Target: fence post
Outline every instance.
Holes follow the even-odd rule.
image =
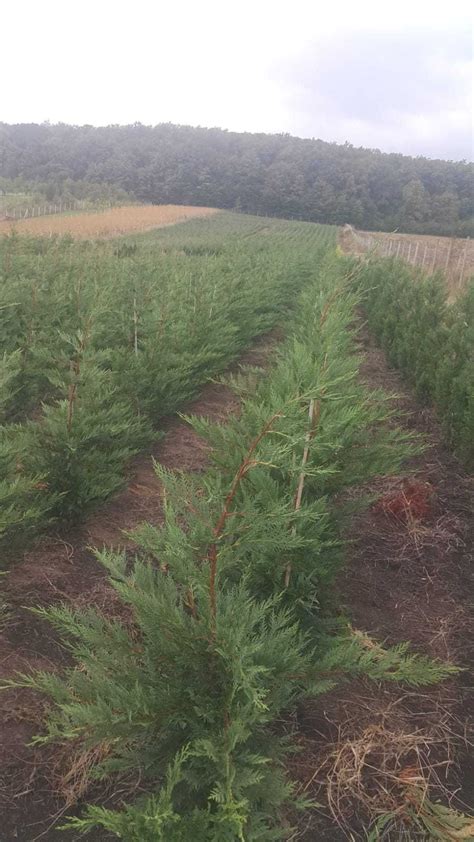
[[[451,238],[447,254],[446,262],[445,267],[445,272],[447,272],[450,260],[453,244],[454,238],[455,237]]]
[[[464,274],[466,260],[467,254],[467,244],[464,248],[462,255],[462,261],[460,274],[459,281],[460,285],[462,285]]]
[[[422,263],[422,269],[424,269],[426,260],[428,247],[426,243],[425,245],[424,252]]]

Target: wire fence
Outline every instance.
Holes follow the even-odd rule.
[[[90,204],[90,202],[79,200],[61,201],[54,203],[48,203],[31,206],[5,207],[4,209],[0,208],[0,220],[5,221],[12,221],[31,218],[53,214],[85,210]]]
[[[442,271],[450,281],[455,282],[461,289],[469,276],[474,274],[474,241],[460,238],[436,237],[428,235],[417,235],[378,233],[358,231],[350,225],[345,225],[343,232],[343,239],[347,250],[358,253],[372,252],[384,257],[393,257],[403,260],[411,265],[420,267],[425,273],[432,274],[437,271]]]

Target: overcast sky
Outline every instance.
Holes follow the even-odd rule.
[[[0,96],[0,120],[7,122],[62,122],[99,125],[140,121],[149,125],[167,121],[245,131],[283,132],[416,155],[454,159],[472,159],[473,52],[471,4],[468,0],[395,2],[291,0],[165,0],[25,0],[3,4],[0,16],[2,78]]]

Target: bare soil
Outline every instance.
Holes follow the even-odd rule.
[[[7,617],[0,631],[0,678],[13,677],[16,673],[39,669],[55,670],[68,663],[67,656],[48,624],[31,614],[30,607],[67,600],[77,606],[95,604],[105,611],[114,610],[114,594],[89,547],[130,547],[134,543],[123,533],[144,521],[159,524],[162,520],[161,486],[153,469],[153,458],[170,469],[203,470],[207,464],[207,446],[184,421],[173,415],[160,425],[165,434],[150,452],[138,456],[130,465],[130,479],[126,488],[102,507],[83,525],[67,534],[59,534],[42,539],[12,566],[4,584],[3,597],[8,607]],[[67,802],[67,792],[58,792],[61,767],[64,763],[63,750],[35,748],[28,744],[34,735],[41,732],[45,709],[45,702],[29,690],[16,689],[0,693],[0,810],[2,814],[0,842],[68,839],[79,839],[78,835],[56,829],[64,814],[73,812]],[[223,422],[229,414],[237,412],[239,404],[233,392],[223,384],[210,382],[203,388],[198,398],[183,408],[183,412]],[[278,328],[261,338],[230,367],[229,373],[243,366],[266,366],[281,336]],[[100,795],[101,804],[118,795],[101,789]],[[107,834],[99,833],[87,839],[108,839]],[[89,790],[88,797],[93,799],[94,793]]]
[[[410,640],[418,650],[468,666],[474,654],[469,647],[469,610],[473,593],[472,483],[454,456],[445,450],[434,414],[418,406],[396,374],[388,368],[383,354],[365,335],[363,377],[369,385],[398,393],[395,405],[405,414],[403,424],[428,438],[427,452],[411,461],[416,480],[430,485],[429,508],[422,519],[408,521],[376,505],[353,519],[347,567],[338,581],[339,594],[354,627],[390,643]],[[459,786],[458,802],[473,805],[474,770],[466,746],[467,720],[473,709],[467,674],[427,690],[416,691],[356,681],[301,707],[295,727],[301,750],[292,761],[292,772],[304,794],[323,802],[329,780],[331,803],[338,816],[339,826],[326,810],[306,813],[293,840],[363,840],[368,795],[380,798],[388,779],[375,776],[370,768],[384,763],[392,779],[414,764],[425,765],[435,784],[438,776],[452,790]],[[160,523],[162,516],[160,485],[152,469],[152,456],[168,467],[199,471],[207,466],[206,444],[182,421],[174,416],[165,423],[165,437],[147,454],[139,456],[132,465],[128,487],[72,534],[47,537],[18,561],[6,579],[6,600],[10,610],[0,640],[0,671],[3,676],[34,668],[59,669],[68,659],[48,625],[30,614],[28,607],[64,599],[80,604],[95,602],[108,611],[111,592],[89,546],[130,546],[130,539],[122,533],[144,520]],[[14,690],[0,696],[1,726],[0,800],[3,804],[0,842],[80,839],[78,835],[55,829],[62,815],[72,813],[66,792],[57,792],[58,770],[65,759],[60,749],[38,749],[25,745],[41,728],[45,702],[28,691]],[[186,411],[221,421],[238,410],[238,402],[228,387],[210,382]],[[265,366],[279,335],[262,338],[239,363]],[[350,767],[340,749],[345,745],[354,759],[361,744],[370,749],[355,771],[361,777],[360,791],[354,791],[353,779],[344,775]],[[403,479],[379,479],[371,489],[381,499],[398,492]],[[113,805],[120,796],[120,785],[111,791],[88,789],[86,799]],[[88,837],[95,841],[111,838],[102,831]],[[419,741],[406,739],[415,732]]]
[[[474,810],[474,770],[473,753],[474,699],[472,684],[474,661],[474,518],[474,482],[443,444],[440,428],[432,410],[420,407],[396,372],[388,368],[384,353],[363,333],[364,363],[360,375],[370,387],[381,388],[398,396],[393,402],[402,415],[402,426],[423,435],[428,448],[408,465],[418,483],[428,489],[428,507],[419,520],[385,510],[378,502],[352,519],[348,562],[338,581],[340,600],[353,627],[391,645],[409,640],[413,650],[462,666],[467,672],[432,687],[416,690],[358,680],[304,706],[300,714],[301,753],[295,757],[293,771],[306,795],[325,802],[328,790],[339,825],[323,811],[301,826],[301,840],[365,840],[372,797],[388,809],[403,805],[405,795],[401,780],[417,771],[432,785],[431,797],[440,797],[446,803],[447,793],[456,793],[452,805],[469,814]],[[407,483],[401,478],[381,478],[368,489],[380,501],[396,499]],[[391,840],[419,839],[414,829],[407,836],[393,835]]]

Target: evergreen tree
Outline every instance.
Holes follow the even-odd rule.
[[[40,610],[66,640],[75,664],[62,676],[45,672],[23,678],[22,684],[47,693],[54,702],[46,735],[38,740],[71,739],[84,747],[101,746],[103,759],[90,773],[100,777],[117,770],[140,770],[142,777],[159,784],[158,794],[121,813],[95,808],[72,824],[83,831],[98,823],[126,840],[262,840],[282,838],[277,813],[293,794],[282,764],[287,746],[274,729],[274,722],[306,695],[322,694],[344,678],[359,674],[416,685],[438,680],[453,669],[408,653],[405,645],[388,650],[353,630],[325,605],[330,580],[340,559],[341,534],[337,527],[335,496],[340,490],[378,473],[396,470],[410,447],[397,429],[383,435],[382,424],[388,415],[383,400],[356,385],[357,364],[350,360],[353,340],[348,324],[355,298],[345,289],[350,279],[338,277],[337,265],[328,264],[301,303],[300,316],[272,374],[254,388],[248,380],[237,385],[246,390],[241,419],[219,428],[192,421],[214,445],[214,467],[199,478],[157,469],[164,488],[165,522],[161,530],[144,525],[135,536],[140,553],[131,565],[127,555],[104,551],[97,556],[109,572],[111,584],[127,607],[127,620],[109,619],[94,609],[79,612],[63,605]]]

